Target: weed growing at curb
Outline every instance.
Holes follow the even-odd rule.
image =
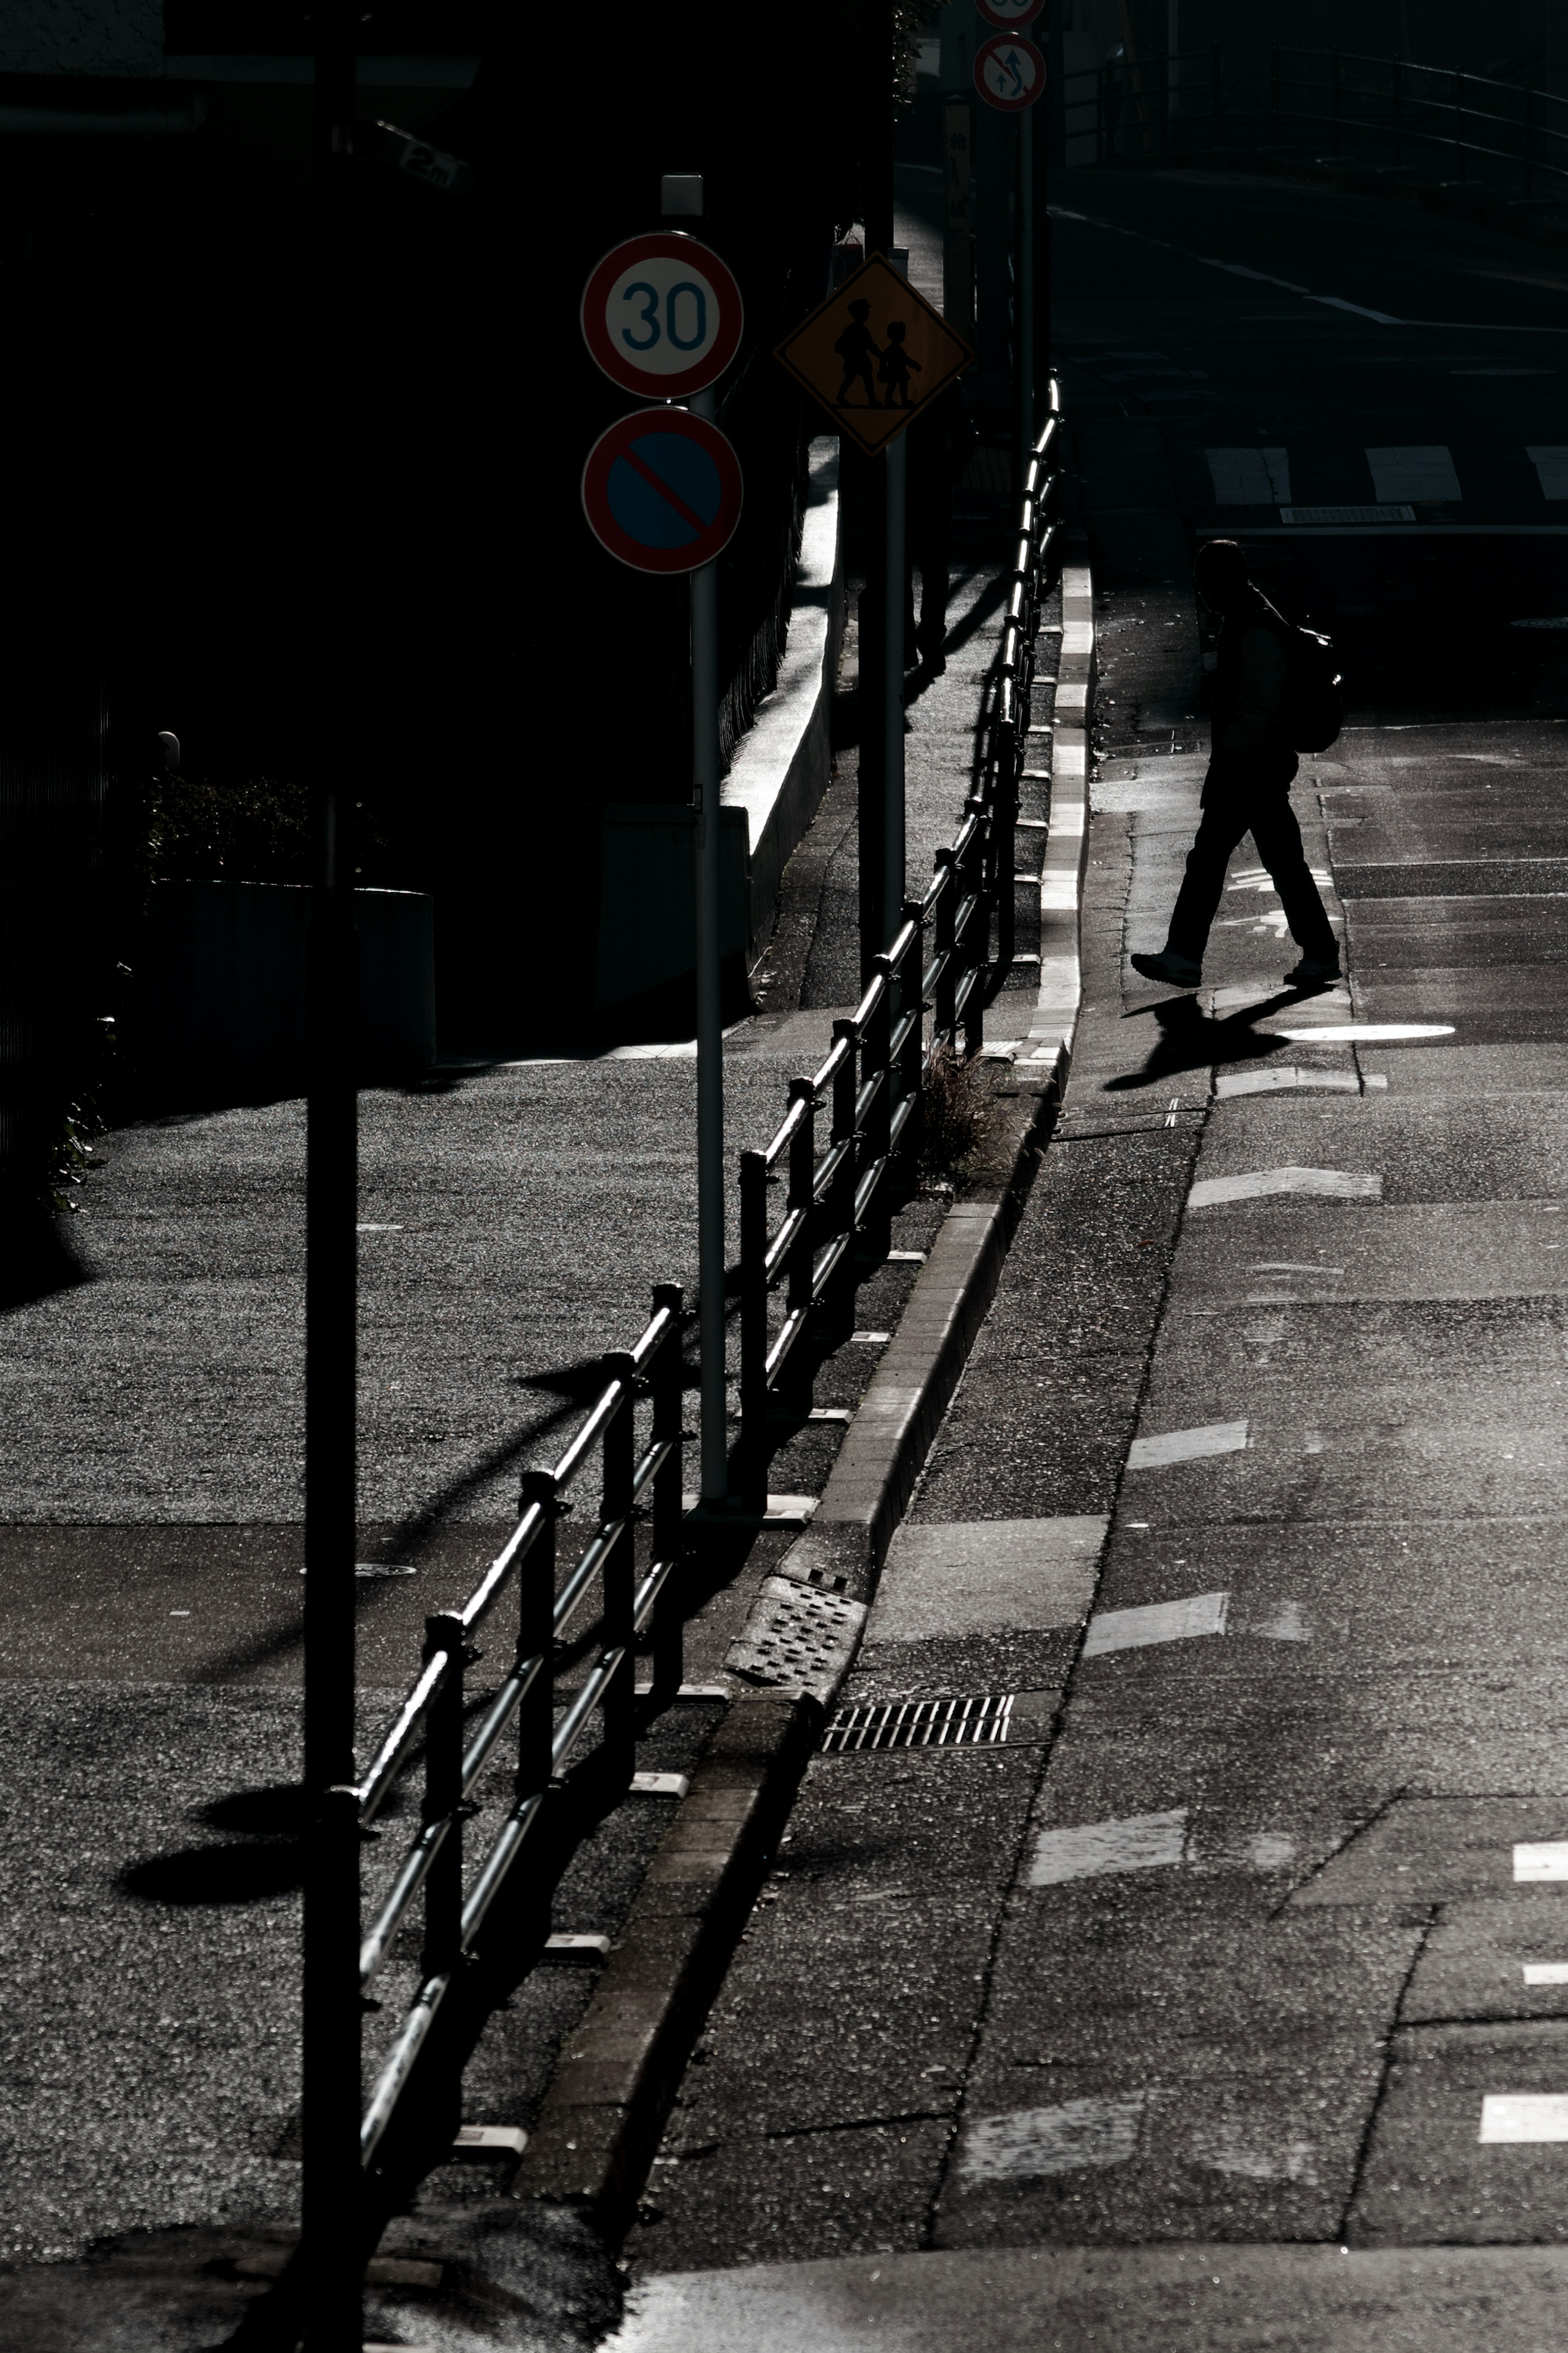
[[[941,1047],[925,1068],[922,1083],[921,1166],[927,1176],[956,1176],[979,1143],[988,1098],[978,1061],[954,1054],[950,1047]]]

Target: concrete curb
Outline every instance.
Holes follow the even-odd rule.
[[[989,1305],[1037,1162],[1037,1143],[1065,1085],[1080,997],[1079,932],[1088,810],[1088,734],[1094,676],[1092,586],[1087,567],[1063,570],[1064,635],[1056,695],[1051,815],[1041,886],[1041,980],[1027,1043],[1013,1065],[1018,1085],[996,1103],[983,1150],[985,1166],[949,1212],[841,1448],[813,1520],[779,1566],[731,1652],[759,1686],[736,1696],[648,1873],[584,2020],[559,2063],[513,2186],[513,2196],[588,2207],[606,2234],[618,2235],[629,2219],[687,2063],[730,1962],[832,1700],[851,1666],[882,1560]],[[816,1631],[778,1622],[791,1586],[835,1622]],[[801,1657],[816,1644],[798,1683],[765,1684],[762,1651]]]
[[[1091,575],[1086,566],[1068,566],[1062,573],[1063,637],[1055,697],[1050,819],[1040,886],[1041,962],[1039,988],[1027,1038],[1015,1062],[1020,1111],[994,1122],[987,1144],[988,1167],[950,1210],[843,1442],[811,1525],[780,1565],[779,1576],[870,1601],[885,1555],[990,1303],[1032,1177],[1040,1134],[1065,1087],[1081,995],[1080,921],[1087,845],[1089,738],[1095,667]],[[852,1661],[853,1646],[808,1683],[829,1705]],[[750,1624],[730,1656],[736,1665],[756,1650]]]
[[[628,2221],[692,2048],[728,1967],[824,1720],[821,1704],[804,1690],[773,1688],[742,1694],[732,1702],[650,1867],[586,2012],[559,2063],[512,2187],[513,2196],[588,2205],[605,2231],[617,2235]]]

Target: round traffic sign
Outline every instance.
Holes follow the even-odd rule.
[[[741,514],[742,490],[740,466],[729,439],[711,423],[679,409],[655,409],[619,419],[595,444],[584,468],[581,491],[589,525],[607,551],[624,564],[649,573],[670,575],[693,571],[716,557],[731,537]]]
[[[1045,0],[976,0],[976,6],[983,18],[994,25],[1016,29],[1032,21],[1040,12]]]
[[[649,398],[682,398],[714,383],[731,363],[740,343],[743,317],[740,289],[724,261],[696,239],[678,232],[659,232],[631,238],[606,253],[588,278],[581,306],[582,329],[590,352],[601,369],[623,388]]]
[[[1035,104],[1044,91],[1047,68],[1044,55],[1033,42],[1014,33],[993,36],[975,53],[973,79],[981,96],[993,107],[1003,111],[1021,111]]]

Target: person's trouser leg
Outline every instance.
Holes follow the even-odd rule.
[[[1222,894],[1226,869],[1233,851],[1248,829],[1254,812],[1227,799],[1217,799],[1203,809],[1200,825],[1186,861],[1185,871],[1169,926],[1166,950],[1201,965],[1210,929]]]
[[[1260,858],[1275,884],[1293,938],[1305,955],[1331,963],[1338,958],[1338,944],[1305,857],[1299,823],[1288,798],[1283,795],[1254,807],[1249,829]]]
[[[920,654],[931,663],[944,653],[951,555],[951,517],[944,512],[921,519],[915,558],[921,573],[921,587],[918,644]]]

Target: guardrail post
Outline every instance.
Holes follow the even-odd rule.
[[[672,1324],[649,1369],[653,1405],[651,1439],[655,1444],[668,1443],[670,1451],[652,1481],[652,1550],[655,1562],[681,1558],[684,1551],[682,1524],[684,1394],[681,1336],[682,1289],[668,1282],[654,1287],[654,1312],[668,1311]],[[684,1564],[669,1574],[655,1606],[651,1643],[653,1694],[658,1698],[675,1694],[682,1682],[685,1605]]]
[[[984,891],[984,860],[989,845],[990,816],[984,803],[975,797],[965,801],[965,816],[976,820],[961,873],[961,896],[977,901],[966,929],[963,945],[964,965],[976,975],[963,1004],[963,1054],[967,1059],[979,1052],[984,1044],[984,989],[982,976],[990,962],[990,921]]]
[[[805,1114],[789,1148],[788,1212],[804,1211],[805,1224],[789,1253],[787,1306],[789,1314],[808,1314],[812,1301],[816,1219],[813,1213],[816,1148],[816,1088],[810,1076],[796,1075],[788,1082],[789,1101],[805,1104]],[[795,1369],[784,1376],[791,1397],[799,1398],[803,1387],[803,1368],[808,1361],[797,1340],[790,1359]],[[804,1375],[805,1401],[809,1404],[811,1383],[809,1373]]]
[[[462,1838],[462,1767],[465,1723],[465,1673],[468,1657],[463,1623],[457,1612],[444,1611],[426,1618],[426,1662],[445,1650],[448,1662],[443,1680],[427,1710],[426,1723],[426,1768],[422,1819],[426,1827],[450,1819],[446,1836],[426,1874],[424,1889],[424,1938],[420,1972],[426,1979],[453,1968],[460,1957],[463,1879]]]
[[[883,1260],[891,1246],[891,1220],[888,1202],[888,1167],[893,1088],[896,1079],[889,1054],[894,974],[890,961],[885,954],[874,959],[873,973],[883,982],[866,1025],[862,1074],[868,1079],[879,1073],[882,1080],[868,1110],[865,1134],[868,1162],[880,1165],[879,1176],[870,1197],[864,1229],[868,1253],[875,1261]]]
[[[620,1383],[623,1397],[605,1426],[603,1442],[603,1525],[622,1523],[604,1562],[602,1641],[605,1652],[619,1650],[624,1653],[605,1688],[602,1710],[604,1762],[611,1788],[628,1787],[635,1768],[636,1578],[634,1503],[636,1366],[629,1351],[608,1352],[604,1360],[607,1379]]]
[[[936,902],[933,954],[942,959],[942,968],[937,977],[933,1008],[933,1045],[940,1040],[954,1045],[956,985],[955,918],[962,884],[956,849],[951,845],[943,845],[936,851],[934,863],[945,875],[945,883]]]
[[[768,1166],[764,1152],[745,1149],[741,1155],[741,1378],[742,1490],[743,1507],[752,1513],[765,1510],[767,1456],[767,1406],[766,1359],[768,1352],[767,1279],[766,1275]]]
[[[1000,691],[996,736],[996,765],[993,806],[994,817],[997,930],[997,960],[1005,977],[1010,969],[1016,947],[1016,824],[1018,804],[1018,700],[1014,681],[1004,680]]]
[[[901,1052],[900,1100],[910,1101],[912,1107],[904,1129],[901,1148],[911,1166],[916,1165],[924,1136],[923,1078],[925,1060],[923,984],[925,967],[924,913],[922,902],[907,898],[903,909],[903,924],[913,926],[913,935],[900,971],[900,1016],[910,1014],[914,1017]]]
[[[519,1573],[518,1662],[538,1656],[542,1663],[519,1706],[516,1793],[519,1801],[547,1791],[552,1771],[554,1606],[559,1507],[556,1478],[551,1470],[532,1470],[522,1474],[521,1505],[524,1513],[536,1503],[542,1509],[543,1526]]]
[[[828,1239],[846,1241],[832,1284],[830,1315],[852,1317],[856,1282],[854,1261],[857,1163],[856,1138],[858,1082],[858,1030],[853,1018],[840,1018],[833,1024],[834,1044],[845,1043],[847,1050],[834,1081],[831,1122],[831,1142],[847,1146],[832,1184],[826,1207]]]

